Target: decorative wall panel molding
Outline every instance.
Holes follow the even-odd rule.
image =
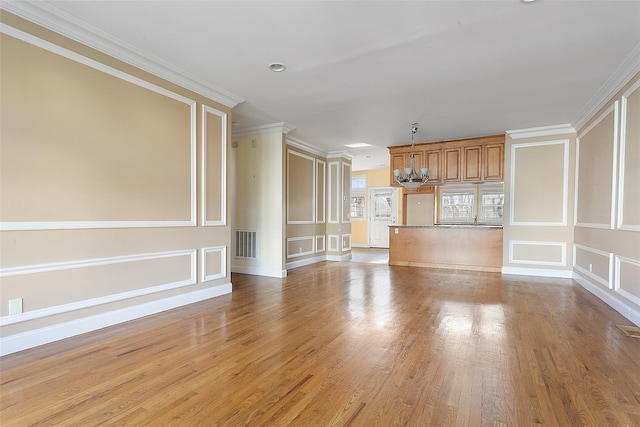
[[[615,291],[640,307],[640,261],[620,256],[615,256]]]
[[[287,224],[313,224],[316,220],[316,183],[315,158],[289,149],[287,152]]]
[[[351,234],[343,234],[342,237],[342,251],[346,251],[351,250]]]
[[[333,224],[339,223],[340,217],[341,196],[340,191],[340,168],[339,170],[340,162],[338,161],[333,161],[328,163],[328,176],[327,180],[328,184],[328,223]]]
[[[314,253],[316,245],[315,236],[303,236],[297,237],[287,238],[287,258],[293,258],[297,257],[306,256]]]
[[[577,136],[576,148],[574,225],[581,227],[608,229],[614,229],[616,198],[617,175],[618,105],[617,100]],[[611,128],[603,128],[599,125],[607,126],[606,118],[611,122]],[[603,207],[607,208],[605,212],[600,212]],[[594,174],[593,170],[598,170],[599,174]]]
[[[316,224],[322,224],[326,222],[326,162],[316,159]]]
[[[325,240],[325,236],[323,235],[317,235],[316,238],[316,245],[315,252],[318,253],[323,253],[326,251]]]
[[[510,240],[509,243],[509,264],[527,264],[543,266],[566,266],[566,242],[525,241]],[[531,257],[517,257],[518,248],[526,248],[526,253]],[[554,251],[552,248],[556,248]]]
[[[82,205],[88,213],[94,213],[98,218],[77,218],[78,210],[70,211],[74,208],[73,201],[77,200],[85,201],[85,193],[94,196],[88,203],[93,203],[97,206],[102,206],[109,197],[117,196],[118,192],[111,194],[112,188],[106,185],[114,185],[110,181],[96,180],[102,187],[98,189],[92,188],[92,192],[87,193],[86,182],[79,180],[68,181],[76,184],[74,188],[64,187],[65,197],[72,201],[66,204],[55,198],[60,208],[64,207],[72,213],[59,211],[58,217],[15,221],[5,212],[6,221],[0,223],[0,230],[36,230],[59,229],[110,228],[196,226],[196,223],[196,129],[196,102],[190,99],[81,55],[3,24],[0,28],[1,33],[37,48],[43,49],[56,55],[52,61],[58,58],[69,61],[64,64],[79,64],[83,66],[74,68],[84,76],[94,79],[106,78],[109,83],[123,90],[125,86],[139,91],[140,103],[145,102],[149,111],[139,110],[140,114],[150,114],[150,110],[160,111],[161,106],[149,103],[151,99],[160,100],[165,97],[170,103],[174,101],[183,105],[184,117],[186,121],[183,125],[186,133],[185,147],[188,151],[184,156],[189,163],[187,165],[177,164],[174,173],[182,173],[181,168],[187,170],[188,176],[180,175],[181,179],[191,188],[184,187],[189,196],[184,198],[188,203],[185,207],[185,218],[150,219],[136,218],[131,220],[99,218],[109,214],[98,208],[89,209]],[[135,158],[114,151],[112,146],[104,150],[104,155],[100,156],[100,152],[84,154],[88,158],[94,158],[104,163],[111,157],[123,171],[133,176],[134,172],[140,177],[147,181],[156,175],[166,180],[167,174],[166,166],[162,166],[162,170],[153,170],[153,175],[146,175],[140,172],[140,167],[134,168]],[[135,197],[128,199],[131,210],[130,216],[138,215],[142,207],[154,207],[151,211],[155,214],[164,211],[158,207],[176,207],[176,201],[159,188],[157,192],[149,193],[151,198]],[[90,117],[99,120],[103,111],[102,106],[98,103],[86,105],[85,113]],[[34,205],[33,212],[53,212],[50,206],[43,208],[38,207],[38,203],[46,203],[39,198],[29,202]],[[107,168],[103,167],[98,170],[86,169],[86,173],[94,173],[97,177],[101,177],[100,173],[106,173]],[[78,129],[71,129],[77,139],[85,135]],[[167,105],[167,110],[162,114],[169,114],[169,107],[172,112],[176,109],[175,104]],[[141,161],[146,168],[152,168],[154,163]],[[132,194],[135,194],[135,180],[128,188],[132,188]],[[113,132],[125,132],[123,129],[114,129]],[[51,107],[45,110],[59,113],[59,109],[51,111]],[[121,173],[113,177],[122,177],[127,175]],[[140,133],[140,128],[131,127]],[[78,168],[84,163],[77,162]],[[140,144],[139,151],[145,147]],[[73,108],[77,110],[77,106],[73,103]],[[38,176],[33,176],[34,180],[38,180]],[[66,142],[74,139],[65,138]],[[55,183],[48,182],[53,187]],[[122,216],[127,215],[126,210]],[[25,105],[30,101],[25,100]],[[138,152],[138,157],[143,155]],[[126,203],[121,207],[126,208]],[[96,135],[104,138],[104,135]],[[9,190],[5,186],[5,192]]]
[[[177,257],[188,257],[189,270],[184,272],[185,278],[157,285],[78,301],[29,311],[16,315],[0,317],[0,326],[12,324],[86,308],[173,289],[196,284],[196,249],[146,254],[132,255],[55,263],[7,268],[0,269],[0,277],[9,277],[47,273],[57,272],[65,270],[85,269],[95,267],[129,263],[143,262],[151,260],[164,260]]]
[[[574,269],[584,276],[609,289],[613,289],[613,254],[593,248],[578,244],[574,244]]]
[[[201,254],[201,282],[219,279],[227,276],[227,246],[216,246],[212,247],[202,248]],[[209,261],[211,258],[215,259],[213,263],[216,269],[214,271],[210,271],[210,266]]]
[[[340,236],[338,235],[328,235],[329,245],[328,250],[332,252],[336,252],[340,251],[340,247],[339,244],[340,240]]]
[[[640,90],[640,79],[622,94],[620,125],[620,153],[619,176],[618,209],[617,223],[620,230],[640,231],[640,193],[637,186],[640,181],[640,169],[637,164],[640,157]]]
[[[227,114],[211,107],[202,105],[202,181],[201,185],[202,197],[202,224],[205,226],[222,226],[226,225],[226,214],[227,208],[226,204],[227,170]],[[209,148],[208,137],[208,123],[207,116],[208,114],[216,117],[220,121],[219,140],[214,138],[214,143],[218,143]],[[214,212],[208,212],[208,205],[210,201],[209,190],[211,190],[211,197],[216,198],[214,205],[218,205]],[[218,185],[211,189],[207,184],[210,176],[214,176],[219,180]],[[209,164],[215,161],[215,166],[212,171],[209,171]]]
[[[569,169],[569,140],[555,140],[550,141],[516,144],[511,145],[511,167],[510,174],[511,178],[510,195],[510,225],[523,226],[566,226],[568,213]],[[537,164],[528,166],[528,162],[522,161],[518,168],[521,173],[528,172],[530,176],[523,178],[521,183],[517,178],[516,165],[521,157],[530,159],[532,153],[541,156],[540,150],[552,151],[555,147],[559,147],[563,157],[557,161],[561,161],[561,170],[557,172],[557,181],[561,182],[560,190],[557,195],[551,195],[550,188],[540,185],[538,178],[542,170],[527,170],[533,168],[539,168]],[[556,218],[543,218],[538,220],[535,216],[549,215],[547,206],[561,206],[561,211],[557,213]],[[520,207],[517,201],[526,202],[526,209]],[[518,198],[515,194],[527,194],[527,198]],[[538,207],[536,211],[531,207]]]

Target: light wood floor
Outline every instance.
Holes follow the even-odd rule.
[[[303,426],[450,426],[640,426],[640,339],[626,337],[615,325],[631,323],[571,280],[531,278],[496,274],[388,266],[380,263],[322,263],[289,271],[286,280],[234,274],[232,294],[1,358],[0,423],[3,427],[37,425],[102,425],[259,426],[280,425]]]

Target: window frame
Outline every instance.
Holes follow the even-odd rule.
[[[435,208],[435,225],[453,225],[457,224],[464,225],[469,224],[473,225],[477,224],[486,225],[503,225],[504,217],[504,183],[492,183],[472,184],[467,184],[438,186],[436,187]],[[443,210],[445,206],[443,202],[443,196],[452,193],[468,193],[473,195],[472,210],[473,218],[466,218],[444,219]],[[483,196],[488,193],[502,193],[502,216],[500,220],[485,217],[485,208]]]
[[[367,176],[365,175],[352,175],[351,180],[350,210],[351,217],[350,218],[351,221],[367,221]],[[362,216],[354,215],[354,200],[361,197],[362,201],[361,207],[362,209]],[[354,187],[354,181],[358,181],[363,180],[364,186],[355,188]]]

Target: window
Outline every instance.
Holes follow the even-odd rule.
[[[488,184],[467,184],[469,185],[449,186],[444,186],[438,187],[438,214],[437,223],[443,224],[462,223],[477,223],[502,224],[503,218],[504,196],[503,184]]]
[[[362,175],[355,176],[352,176],[351,193],[351,204],[350,206],[351,220],[365,220],[366,218],[365,214],[366,210],[366,176]]]
[[[440,194],[440,222],[445,223],[471,223],[475,222],[475,213],[476,209],[475,202],[475,195],[476,193],[475,186],[470,186],[466,188],[459,187],[448,189],[441,188]]]
[[[485,223],[502,223],[503,219],[504,196],[504,192],[502,188],[498,189],[490,189],[481,189],[481,206],[480,210],[479,221]]]

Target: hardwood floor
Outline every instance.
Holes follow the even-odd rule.
[[[379,263],[322,263],[289,271],[286,280],[234,274],[232,294],[1,358],[1,426],[54,425],[87,426],[104,425],[345,426],[539,426],[640,426],[640,340],[625,336],[615,325],[631,323],[571,280],[505,276],[499,274],[387,266]]]

